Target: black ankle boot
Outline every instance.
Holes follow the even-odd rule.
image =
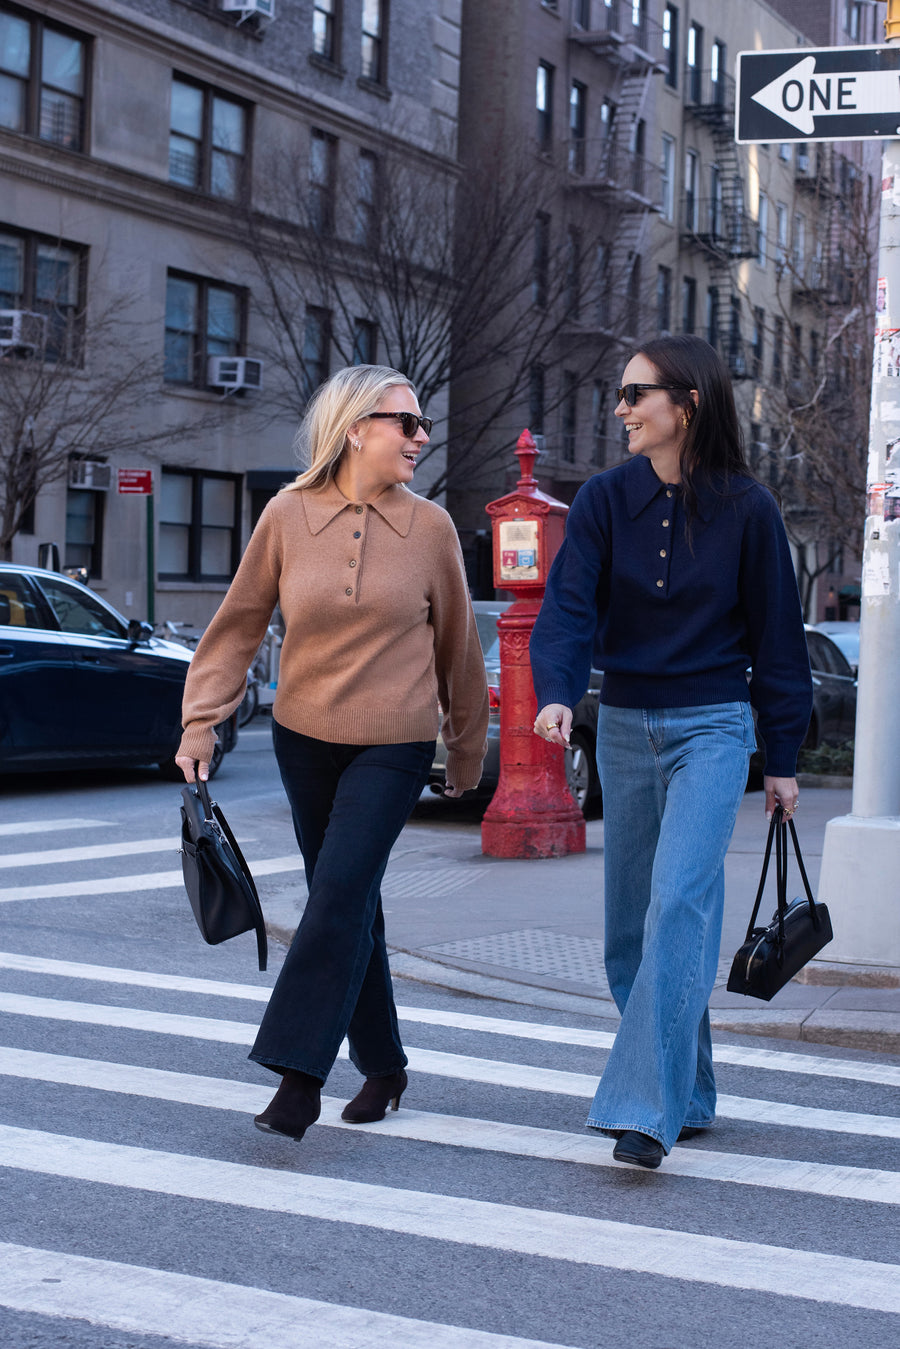
[[[285,1069],[281,1083],[275,1095],[263,1112],[253,1119],[256,1127],[265,1132],[279,1134],[300,1141],[309,1126],[319,1118],[321,1107],[321,1083],[319,1079],[298,1070]]]
[[[367,1078],[365,1084],[355,1098],[345,1106],[341,1116],[343,1121],[353,1123],[368,1123],[383,1119],[389,1103],[392,1110],[397,1110],[400,1098],[407,1085],[407,1073],[402,1067],[398,1072],[385,1076]]]
[[[627,1131],[622,1133],[612,1154],[616,1160],[650,1169],[658,1168],[664,1156],[662,1144],[652,1137],[637,1131]]]

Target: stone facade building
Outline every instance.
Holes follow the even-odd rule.
[[[153,480],[156,616],[203,624],[213,614],[265,499],[296,471],[291,442],[305,396],[330,370],[350,360],[384,360],[386,352],[375,322],[351,300],[332,310],[314,276],[305,282],[306,253],[288,260],[286,239],[315,237],[334,253],[333,276],[364,269],[370,248],[369,226],[385,189],[384,166],[394,157],[452,183],[456,165],[460,0],[62,0],[1,2],[0,25],[0,498],[15,455],[49,479],[22,517],[9,549],[13,560],[35,564],[41,542],[58,542],[64,565],[88,567],[92,584],[129,617],[145,617],[148,609],[147,515],[140,502],[116,491],[119,467],[151,469]],[[421,483],[441,472],[445,451],[439,443]],[[42,389],[24,387],[38,366],[48,372]]]
[[[634,343],[660,332],[694,332],[714,343],[730,365],[753,468],[783,494],[809,614],[818,618],[852,598],[856,560],[828,536],[835,519],[809,506],[813,462],[793,431],[797,406],[849,377],[839,331],[845,314],[861,303],[874,322],[873,228],[877,211],[881,153],[877,143],[737,145],[734,139],[736,53],[877,40],[873,5],[754,0],[725,5],[715,0],[474,0],[464,6],[460,136],[461,162],[515,152],[526,137],[553,186],[534,209],[536,274],[556,256],[562,280],[554,297],[558,317],[552,339],[484,448],[479,472],[470,463],[447,497],[480,578],[484,570],[483,503],[509,489],[515,476],[514,440],[525,425],[538,435],[543,454],[536,467],[542,488],[568,501],[587,476],[621,460],[626,453],[612,393]],[[525,317],[541,289],[537,283],[522,300]]]

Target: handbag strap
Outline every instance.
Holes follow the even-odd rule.
[[[782,806],[776,805],[769,828],[760,880],[745,940],[749,941],[753,934],[765,886],[772,848],[774,839],[776,847],[776,877],[777,911],[779,926],[779,941],[784,944],[784,919],[788,906],[787,896],[788,854],[785,825],[789,827],[796,860],[805,891],[813,925],[818,930],[820,919],[803,860],[796,829],[792,818],[785,818]]]

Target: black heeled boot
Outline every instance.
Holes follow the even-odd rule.
[[[398,1110],[400,1098],[407,1085],[408,1080],[405,1069],[401,1068],[398,1072],[385,1076],[367,1078],[365,1084],[355,1098],[346,1105],[340,1117],[343,1121],[353,1123],[366,1123],[378,1121],[384,1118],[388,1105],[394,1111]]]
[[[255,1126],[263,1132],[279,1134],[300,1142],[308,1127],[318,1119],[321,1111],[321,1083],[319,1079],[298,1070],[285,1069],[280,1086],[265,1110],[254,1118]]]

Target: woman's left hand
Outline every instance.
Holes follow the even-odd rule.
[[[765,802],[765,812],[767,821],[771,821],[776,804],[781,804],[786,819],[790,819],[798,808],[799,790],[796,778],[784,778],[764,776]]]
[[[442,795],[447,798],[458,799],[463,795],[463,789],[457,788],[449,785],[444,788]]]

